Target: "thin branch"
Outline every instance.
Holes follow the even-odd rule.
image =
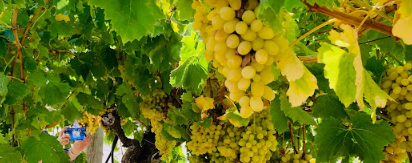
[[[359,45],[362,44],[364,44],[376,41],[388,38],[392,37],[390,36],[384,36],[386,37],[379,38],[372,40],[367,41],[359,43]]]
[[[304,63],[316,63],[317,61],[317,55],[312,55],[308,56],[296,56]]]
[[[368,20],[371,14],[376,10],[379,5],[379,1],[378,4],[373,7],[364,18],[360,24],[356,29],[355,31],[357,32],[362,27],[366,20]]]
[[[12,22],[12,30],[16,43],[17,49],[16,56],[13,61],[11,71],[11,76],[13,76],[13,70],[17,56],[19,56],[20,61],[21,79],[24,81],[25,76],[24,78],[23,64],[22,51],[21,44],[20,44],[17,32],[17,18],[18,10],[16,7],[14,10]]]
[[[328,21],[323,23],[312,29],[297,39],[291,44],[289,46],[291,47],[301,40],[305,38],[312,33],[325,26],[332,23],[337,21],[337,19],[332,19]]]
[[[409,158],[409,162],[412,163],[412,156],[411,152],[407,152],[408,158]]]
[[[29,22],[29,23],[25,29],[24,33],[21,39],[21,43],[23,44],[28,32],[30,28],[33,24],[35,21],[34,21],[37,17],[45,8],[46,7],[42,7],[38,9],[38,10]]]
[[[342,12],[336,10],[332,11],[324,7],[321,7],[316,4],[312,6],[304,1],[302,1],[309,9],[310,12],[314,12],[323,14],[328,16],[333,17],[342,21],[345,23],[352,25],[359,26],[363,20],[363,18],[359,17],[353,16],[349,14]],[[371,29],[376,31],[390,36],[395,38],[396,40],[400,39],[398,38],[392,34],[392,26],[387,25],[379,22],[375,22],[369,19],[365,21],[363,25],[365,29],[366,28]]]
[[[386,54],[386,55],[393,59],[399,64],[403,66],[404,65],[399,59],[394,56],[389,52],[387,53]]]
[[[14,130],[15,122],[14,124],[15,120],[15,114],[14,105],[11,105],[11,111],[10,111],[12,123],[11,121],[11,128],[13,132],[12,137],[11,147],[13,148],[14,146],[15,138],[15,134]]]
[[[303,147],[302,151],[303,149],[302,159],[305,158],[306,148],[306,144],[305,146],[306,141],[305,132],[306,132],[305,128],[305,124],[303,122],[303,128],[302,126],[303,132],[303,136],[302,141]]]
[[[289,121],[288,121],[290,132],[292,145],[294,150],[295,154],[298,154],[298,152],[296,148],[294,139],[293,132],[292,123]]]

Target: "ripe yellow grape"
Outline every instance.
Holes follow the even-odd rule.
[[[214,56],[213,52],[209,51],[205,51],[203,54],[204,58],[205,56],[206,61],[210,62],[210,60],[211,62]]]
[[[227,46],[225,42],[217,42],[215,45],[215,49],[214,47],[215,54],[218,53],[223,54],[227,51],[229,47]]]
[[[279,46],[273,41],[267,40],[269,41],[265,41],[264,44],[263,49],[265,49],[266,50],[268,54],[273,55],[277,55],[279,51]]]
[[[408,78],[409,74],[408,76],[408,71],[402,71],[404,72],[400,73],[400,76],[403,78]]]
[[[223,20],[229,21],[235,18],[236,15],[235,10],[230,7],[225,6],[227,7],[222,7],[220,10],[220,15]]]
[[[404,108],[408,110],[411,110],[412,108],[412,103],[406,103],[405,105],[404,103]]]
[[[214,29],[219,29],[223,27],[226,22],[226,21],[222,19],[219,15],[215,15],[212,20],[212,25]]]
[[[268,59],[266,63],[265,62],[265,66],[271,66],[274,62],[275,61],[274,57],[270,56],[268,56]]]
[[[251,65],[254,69],[255,67],[256,72],[260,72],[266,67],[264,65],[260,64],[259,64],[256,62],[252,62]]]
[[[272,89],[268,86],[264,86],[264,93],[262,97],[270,101],[271,101],[275,98],[275,94]]]
[[[395,87],[392,92],[395,94],[399,94],[401,91],[402,90],[401,87],[397,86],[399,87]]]
[[[404,70],[403,66],[397,66],[396,68],[396,72],[401,73],[404,71]]]
[[[257,63],[262,64],[262,65],[266,63],[268,59],[268,53],[265,51],[267,50],[261,49],[257,51],[255,55],[255,56]]]
[[[259,82],[261,78],[260,75],[256,74],[252,79],[253,79],[253,81],[257,82],[258,80]]]
[[[389,76],[389,80],[395,80],[398,76],[399,75],[396,71],[392,71],[394,72],[391,72]]]
[[[250,25],[256,18],[255,14],[252,10],[248,10],[244,12],[242,16],[242,20],[247,24]]]
[[[257,96],[259,97],[263,96],[264,92],[264,86],[265,86],[263,82],[261,81],[256,81],[255,81],[251,83],[251,92],[253,96]],[[260,79],[262,80],[264,78]]]
[[[274,80],[274,76],[271,70],[271,66],[267,66],[269,67],[265,67],[260,73],[261,76],[263,76],[263,78],[261,78],[261,80],[264,84],[268,84],[272,82]]]
[[[194,21],[193,24],[193,28],[196,30],[201,30],[201,29],[203,25],[204,24],[200,21]]]
[[[236,49],[231,48],[227,50],[225,54],[226,59],[228,59],[234,55],[237,55],[235,53]]]
[[[229,34],[227,33],[222,29],[219,30],[218,29],[215,35],[215,41],[218,42],[222,42],[226,41],[227,37],[228,39]]]
[[[246,32],[240,36],[245,40],[248,41],[253,41],[255,40],[257,36],[256,32],[252,31],[249,27]]]
[[[397,117],[397,122],[402,123],[406,121],[407,117],[404,115],[400,115],[398,116]]]
[[[242,91],[238,91],[236,92],[231,92],[229,96],[231,100],[235,101],[239,101],[240,98],[246,94]]]
[[[242,63],[242,57],[241,57],[237,55],[234,55],[228,59],[227,62],[227,66],[230,68],[235,68],[240,67],[240,66]]]
[[[252,42],[252,48],[254,51],[258,51],[258,50],[263,48],[264,44],[264,40],[262,38],[258,37]]]
[[[251,28],[252,31],[257,32],[261,30],[263,26],[263,25],[262,21],[261,21],[257,19],[255,19],[251,24],[250,28]]]
[[[223,28],[226,33],[232,33],[236,30],[236,26],[239,21],[236,17],[235,19],[232,20],[227,22],[224,24],[224,28]]]
[[[244,106],[243,105],[240,109],[240,115],[242,118],[246,118],[250,117],[253,113],[253,109],[248,105]]]
[[[250,98],[247,96],[242,96],[239,100],[239,105],[243,107],[244,106],[249,106]]]
[[[231,81],[235,82],[239,81],[242,77],[241,74],[241,70],[242,70],[239,66],[238,68],[234,68],[229,70],[228,77],[227,79]]]
[[[246,10],[251,10],[255,9],[258,5],[258,1],[256,0],[250,0],[246,2],[245,7]]]
[[[251,107],[253,111],[258,112],[262,111],[264,106],[263,103],[263,102],[260,96],[252,96],[250,99],[250,107]]]
[[[210,37],[207,42],[206,46],[206,50],[209,51],[213,52],[215,47],[216,42],[214,38],[215,37]]]
[[[254,67],[252,66],[247,66],[243,68],[242,71],[242,76],[247,79],[250,79],[254,77],[256,73],[256,71]]]
[[[195,21],[202,21],[204,16],[203,15],[202,13],[197,12],[194,16]]]
[[[239,54],[244,55],[248,54],[251,50],[252,48],[252,43],[248,41],[243,41],[239,44],[238,49]]]
[[[236,33],[240,34],[240,35],[244,34],[247,30],[248,29],[248,25],[243,21],[238,21],[240,22],[237,22],[235,29]]]
[[[212,21],[214,16],[217,14],[216,10],[213,10],[207,14],[207,19],[210,21]]]
[[[241,78],[238,83],[238,88],[241,90],[247,90],[245,89],[249,88],[250,84],[250,79],[242,78]]]
[[[234,48],[238,47],[239,43],[239,38],[236,34],[232,34],[227,38],[226,43],[229,48]]]
[[[273,31],[270,27],[264,26],[265,27],[261,27],[263,28],[257,33],[260,38],[265,39],[272,39],[275,35]]]
[[[388,81],[383,82],[381,87],[383,88],[387,88],[391,87],[392,83],[392,81],[390,80],[386,80]]]
[[[407,79],[402,79],[401,82],[401,84],[405,86],[409,85],[409,80]]]
[[[409,63],[407,63],[403,66],[405,71],[407,71],[411,69],[412,69],[412,64],[408,62]]]
[[[239,10],[241,8],[242,0],[229,0],[229,3],[230,7],[234,9],[235,10]]]

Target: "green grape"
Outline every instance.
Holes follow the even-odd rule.
[[[248,10],[244,12],[242,16],[242,20],[247,24],[250,25],[256,18],[255,14],[252,10]]]
[[[236,29],[236,33],[241,35],[245,33],[246,33],[247,29],[248,29],[248,25],[243,21],[238,21],[240,22],[237,22],[235,29]]]

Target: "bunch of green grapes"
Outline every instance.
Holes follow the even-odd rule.
[[[77,120],[77,121],[81,127],[85,127],[88,133],[92,135],[93,135],[97,128],[98,129],[100,127],[101,121],[101,116],[96,116],[85,111],[81,111],[82,115],[83,115],[82,119]]]
[[[386,160],[385,161],[381,161],[381,163],[385,162],[390,163],[402,163],[404,159],[408,158],[407,154],[404,149],[401,148],[401,143],[405,141],[406,140],[404,136],[399,136],[399,134],[395,140],[394,145],[389,145],[385,147],[384,154],[386,158]]]
[[[381,88],[391,96],[395,101],[389,101],[387,104],[386,110],[393,126],[393,131],[397,136],[397,141],[400,143],[398,147],[404,150],[394,150],[393,148],[387,147],[389,153],[393,155],[405,157],[405,152],[412,152],[412,88],[412,79],[411,75],[409,71],[412,69],[412,63],[408,63],[403,66],[399,66],[391,68],[384,74],[382,79]]]
[[[187,158],[188,158],[189,162],[198,163],[206,163],[206,160],[204,156],[189,155]]]
[[[271,120],[271,117],[267,110],[265,110],[259,114],[252,119],[252,124],[246,128],[245,132],[242,133],[241,138],[239,142],[240,147],[240,161],[245,163],[250,162],[259,163],[259,162],[263,163],[267,161],[271,158],[273,152],[277,150],[276,132],[274,128],[273,124]]]
[[[162,154],[161,160],[169,160],[169,157],[172,156],[172,152],[174,147],[176,146],[177,142],[175,140],[171,140],[167,139],[160,133],[156,133],[155,140],[156,138],[155,145],[158,150],[159,150],[160,154],[161,156]]]
[[[213,153],[217,151],[217,146],[220,136],[225,134],[225,131],[222,130],[222,125],[215,125],[213,124],[209,127],[205,129],[205,128],[201,126],[197,123],[194,123],[194,124],[190,126],[192,133],[191,137],[191,141],[186,143],[187,149],[189,149],[193,155],[202,155],[208,153]]]
[[[281,161],[284,163],[316,163],[316,159],[313,158],[312,155],[308,154],[305,154],[303,158],[303,151],[298,151],[298,153],[296,154],[292,151],[294,150],[287,150],[283,156],[281,157]]]
[[[209,13],[206,8],[199,0],[193,0],[192,6],[196,11],[194,18],[195,20],[193,24],[194,29],[199,30],[206,48],[204,56],[208,62],[213,61],[213,66],[219,70],[217,71],[225,76],[225,85],[228,89],[230,93],[229,97],[240,104],[240,115],[245,118],[250,116],[254,112],[261,112],[265,107],[264,100],[272,101],[275,97],[274,91],[267,85],[273,81],[275,77],[272,73],[272,65],[275,59],[274,57],[279,53],[279,37],[275,37],[275,33],[270,27],[263,25],[262,21],[257,19],[256,17],[259,4],[258,0],[248,0],[245,4],[240,0],[204,0],[203,2],[212,7]]]

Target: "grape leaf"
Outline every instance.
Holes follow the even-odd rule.
[[[202,61],[207,63],[203,56],[201,57],[192,57],[186,60],[186,62],[181,65],[177,68],[171,72],[170,79],[170,84],[175,87],[182,87],[182,88],[187,90],[192,91],[198,94],[202,91],[203,84],[206,80],[208,77],[207,66],[206,68],[202,65]]]
[[[27,75],[27,81],[34,85],[41,86],[47,85],[46,84],[47,81],[45,76],[41,71],[37,70],[36,71],[30,72],[31,73]]]
[[[25,96],[26,96],[27,92],[27,87],[26,85],[21,83],[21,82],[17,80],[14,80],[10,82],[7,87],[8,91],[8,93],[6,97],[6,99],[4,103],[11,105],[16,103],[17,101],[21,99]]]
[[[299,79],[290,82],[289,88],[287,92],[287,94],[289,97],[289,101],[292,105],[294,108],[295,106],[299,106],[305,101],[306,101],[309,96],[313,95],[315,91],[318,87],[317,84],[317,80],[315,76],[305,67],[304,68],[304,72],[303,76]]]
[[[412,61],[412,45],[404,45],[404,49],[403,51],[405,58],[406,61]]]
[[[329,9],[331,9],[338,6],[334,3],[336,2],[332,0],[308,0],[305,2],[311,4],[309,5],[314,5],[315,3],[320,6],[324,6],[328,8]]]
[[[382,59],[380,60],[377,59],[376,56],[372,56],[374,57],[368,59],[366,65],[365,64],[365,69],[370,71],[372,72],[374,81],[377,81],[375,82],[380,83],[380,81],[384,72],[387,70],[384,65],[385,61],[385,60]]]
[[[30,137],[23,143],[22,148],[24,151],[26,158],[31,162],[37,162],[41,160],[44,162],[65,162],[64,160],[60,160],[59,153],[63,152],[63,148],[57,140],[56,137],[50,136],[49,134],[45,133],[41,133],[39,136],[40,140],[38,140],[33,136]]]
[[[260,3],[263,5],[268,5],[265,7],[269,7],[272,8],[275,13],[279,12],[281,8],[282,8],[285,3],[286,0],[274,0],[276,1],[270,0],[262,0]]]
[[[272,122],[276,131],[280,134],[288,130],[288,122],[287,124],[288,119],[282,111],[281,108],[281,102],[279,98],[277,97],[271,102],[270,107],[270,111]]]
[[[281,8],[275,4],[278,3],[271,0],[265,0],[261,2],[260,5],[257,16],[258,19],[262,20],[264,24],[269,26],[270,27],[275,31],[282,31],[283,27],[282,25],[283,19],[283,17],[284,11],[279,9]],[[273,5],[274,2],[275,6],[271,6]],[[280,2],[282,3],[283,0]],[[278,11],[275,10],[278,9]]]
[[[82,117],[82,115],[72,103],[72,102],[69,101],[65,106],[66,107],[64,107],[60,110],[62,115],[66,117],[65,118],[70,122],[74,122],[77,119]]]
[[[5,41],[4,43],[3,39],[0,39],[0,58],[1,58],[5,57],[6,53],[7,53]],[[0,8],[1,6],[2,0],[0,3]]]
[[[131,0],[109,0],[105,1],[97,0],[90,0],[89,3],[91,5],[96,5],[104,9],[105,15],[107,20],[111,20],[112,27],[121,37],[122,41],[125,43],[131,41],[135,39],[139,40],[145,35],[151,34],[154,30],[154,24],[160,19],[164,18],[164,16],[154,1],[139,0],[135,1]]]
[[[314,102],[313,106],[311,108],[313,112],[313,116],[319,118],[324,118],[326,119],[332,117],[339,119],[346,118],[344,117],[348,116],[344,109],[345,107],[339,100],[336,96],[328,94],[324,95],[322,95],[317,97]]]
[[[195,11],[191,6],[192,2],[192,0],[179,0],[178,2],[177,0],[176,10],[178,14],[179,18],[179,20],[188,20],[193,18]]]
[[[295,54],[292,50],[291,48],[287,47],[285,50],[285,52],[280,52],[275,56],[274,57],[275,63],[276,61],[277,68],[281,70],[282,75],[287,76],[285,77],[289,80],[287,81],[294,81],[301,78],[303,76],[305,69],[303,64]],[[286,39],[282,38],[284,41],[288,41]]]
[[[307,112],[303,110],[302,111],[302,107],[292,107],[291,105],[286,98],[281,98],[280,101],[280,105],[281,109],[286,116],[291,118],[293,121],[294,122],[298,121],[299,123],[304,124],[302,123],[315,125],[316,123],[312,116]]]
[[[229,121],[233,126],[238,127],[247,126],[249,123],[249,118],[242,118],[239,113],[238,109],[236,107],[232,107],[232,108],[226,110],[225,114],[217,118],[220,120],[225,121]]]
[[[2,73],[0,75],[0,96],[4,96],[7,95],[8,91],[7,85],[9,84],[10,80],[9,78]]]
[[[41,95],[43,100],[44,104],[52,105],[57,104],[61,102],[69,95],[70,91],[70,85],[69,87],[68,83],[63,83],[61,82],[59,77],[57,76],[48,76],[47,81],[48,79],[48,83],[43,87],[39,90],[39,95]]]
[[[329,119],[323,121],[319,126],[314,142],[317,147],[317,161],[322,162],[331,162],[339,157],[350,156],[348,155],[358,156],[365,162],[378,162],[381,160],[386,159],[382,152],[385,146],[394,141],[395,136],[392,131],[392,128],[387,121],[379,121],[378,123],[372,124],[366,113],[359,112],[350,118],[351,124],[347,127],[342,125],[341,121],[332,117]]]
[[[140,110],[140,106],[137,102],[133,93],[131,90],[130,85],[129,87],[126,83],[122,83],[117,89],[115,93],[116,96],[122,96],[122,101],[124,105],[125,105],[127,109],[131,114],[135,114],[139,112]]]
[[[353,62],[355,57],[353,54],[349,54],[345,51],[335,46],[325,43],[321,43],[321,47],[318,50],[318,62],[325,63],[325,71],[324,76],[329,79],[329,84],[330,88],[334,89],[341,102],[347,107],[356,100],[356,88],[355,84],[356,76],[356,72],[353,66]]]
[[[22,161],[22,157],[20,152],[15,150],[15,148],[11,148],[9,144],[8,143],[6,144],[0,144],[0,162],[3,163],[21,163]]]

